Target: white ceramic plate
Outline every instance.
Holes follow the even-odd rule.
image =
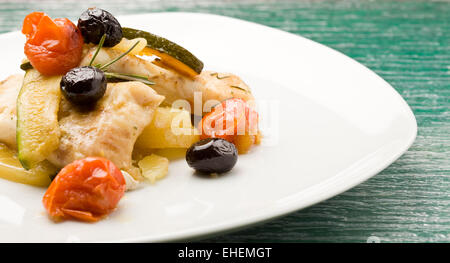
[[[48,219],[41,202],[45,189],[0,180],[0,242],[21,242],[162,241],[187,239],[246,226],[292,212],[332,197],[362,182],[384,169],[406,151],[415,139],[417,128],[415,118],[407,104],[389,84],[364,66],[340,53],[307,39],[268,27],[222,16],[187,13],[158,13],[119,17],[122,25],[150,31],[181,44],[202,59],[206,68],[223,72],[232,72],[240,76],[249,84],[261,106],[262,129],[265,136],[262,146],[256,148],[249,154],[241,156],[233,172],[213,180],[195,176],[183,160],[171,163],[169,175],[159,183],[126,194],[118,209],[105,220],[94,224],[88,224],[70,221],[55,224]],[[17,32],[0,35],[0,46],[3,51],[0,63],[0,75],[2,79],[12,73],[21,72],[18,68],[23,55],[24,36]]]

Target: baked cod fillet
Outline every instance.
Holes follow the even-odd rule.
[[[176,101],[181,99],[189,102],[193,112],[194,108],[194,94],[199,91],[202,96],[202,102],[204,103],[209,100],[215,100],[220,102],[230,98],[240,98],[246,101],[254,100],[249,87],[237,76],[230,73],[220,73],[209,71],[204,71],[192,79],[183,76],[155,65],[149,61],[133,55],[127,55],[108,67],[109,72],[146,76],[156,84],[151,86],[157,93],[165,97],[164,104],[169,105]],[[93,64],[99,64],[103,65],[119,56],[123,52],[110,48],[102,48],[98,54]],[[89,64],[97,47],[93,47],[84,51],[84,56],[80,64],[82,66],[90,65]]]
[[[100,156],[109,159],[120,169],[125,170],[137,179],[140,179],[139,169],[132,165],[132,152],[136,140],[143,130],[152,120],[154,111],[165,98],[159,95],[150,87],[140,82],[122,82],[120,83],[109,83],[104,97],[98,101],[94,109],[82,111],[63,98],[58,116],[61,135],[59,147],[47,158],[50,162],[59,167],[63,167],[75,160],[90,156]]]
[[[0,142],[5,144],[12,149],[16,149],[16,124],[17,120],[16,113],[16,101],[24,78],[23,74],[16,74],[10,76],[6,79],[1,82],[0,83]]]

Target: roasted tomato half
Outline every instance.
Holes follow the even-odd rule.
[[[60,75],[64,74],[72,68],[77,67],[81,60],[83,41],[82,35],[78,29],[71,21],[66,18],[51,19],[48,15],[42,12],[33,12],[26,16],[23,23],[22,32],[27,38],[24,49],[25,54],[30,61],[31,65],[44,75]]]
[[[250,107],[247,104],[244,100],[237,98],[232,98],[225,101],[213,108],[211,112],[205,115],[199,125],[199,129],[201,131],[201,139],[210,138],[221,138],[233,142],[240,153],[244,153],[248,151],[252,144],[259,144],[258,119],[258,113]]]
[[[50,216],[56,220],[67,219],[75,219],[83,221],[92,222],[97,221],[115,209],[118,203],[124,194],[126,187],[125,180],[120,170],[110,161],[106,159],[97,157],[89,157],[84,159],[78,160],[64,167],[55,178],[46,192],[43,198],[43,203]]]

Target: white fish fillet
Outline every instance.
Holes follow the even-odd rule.
[[[111,72],[145,76],[156,84],[151,87],[159,94],[165,96],[164,103],[170,105],[174,102],[181,99],[188,101],[193,112],[194,108],[194,92],[200,92],[202,96],[202,102],[204,103],[209,100],[222,101],[231,98],[240,98],[246,101],[251,101],[253,98],[249,87],[237,76],[230,73],[220,73],[209,71],[204,71],[193,79],[184,77],[178,74],[155,65],[149,61],[132,55],[127,55],[107,68]],[[109,48],[102,48],[98,54],[93,65],[99,64],[103,65],[119,56],[122,52]],[[97,47],[94,47],[86,51],[80,65],[88,65]]]
[[[59,115],[59,122],[61,133],[59,148],[48,157],[49,161],[57,166],[62,167],[78,159],[90,156],[100,156],[111,160],[119,169],[123,169],[139,179],[139,170],[132,166],[132,152],[136,140],[146,126],[151,122],[154,111],[164,99],[148,86],[140,82],[109,83],[104,97],[98,102],[94,110],[86,111],[77,110],[71,103],[63,99],[61,103]]]
[[[19,74],[11,75],[0,83],[0,142],[5,144],[12,149],[16,149],[16,120],[17,122],[16,113],[16,102],[23,80],[23,75]]]
[[[208,71],[204,71],[193,79],[188,78],[155,65],[149,61],[132,55],[126,55],[107,69],[111,72],[146,76],[156,84],[151,87],[138,82],[109,83],[105,96],[97,103],[95,110],[83,112],[75,109],[73,105],[64,99],[61,103],[59,115],[59,123],[62,135],[59,148],[49,156],[49,161],[58,166],[62,167],[74,160],[89,156],[103,156],[113,162],[120,168],[128,172],[137,179],[139,172],[132,164],[132,151],[137,137],[150,122],[154,111],[163,102],[169,105],[178,100],[186,100],[194,111],[194,96],[197,92],[201,94],[203,103],[209,100],[222,101],[231,98],[241,98],[247,101],[253,101],[253,96],[249,88],[238,76],[228,73],[220,73]],[[23,75],[12,75],[0,83],[0,141],[12,148],[16,149],[16,100],[23,81]],[[121,52],[108,48],[102,48],[93,64],[105,64],[119,56]],[[95,50],[95,46],[84,51],[84,56],[80,65],[88,65]]]

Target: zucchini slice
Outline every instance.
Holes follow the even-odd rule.
[[[48,155],[58,147],[59,143],[60,132],[58,122],[58,111],[61,98],[60,87],[61,76],[43,76],[36,69],[31,69],[26,71],[22,86],[17,99],[17,126],[16,133],[18,153],[19,160],[25,169],[30,169],[40,162],[46,159]]]
[[[17,157],[15,152],[3,144],[0,144],[0,178],[20,183],[32,185],[37,186],[47,186],[51,183],[51,178],[55,176],[58,171],[58,169],[47,161],[44,161],[38,164],[30,170],[25,170],[22,166]]]
[[[122,27],[123,37],[128,39],[143,38],[147,40],[147,46],[142,53],[145,55],[157,55],[161,60],[156,62],[157,65],[170,69],[176,70],[184,75],[193,76],[200,74],[204,66],[202,61],[201,61],[190,52],[177,44],[164,38],[145,31]]]

